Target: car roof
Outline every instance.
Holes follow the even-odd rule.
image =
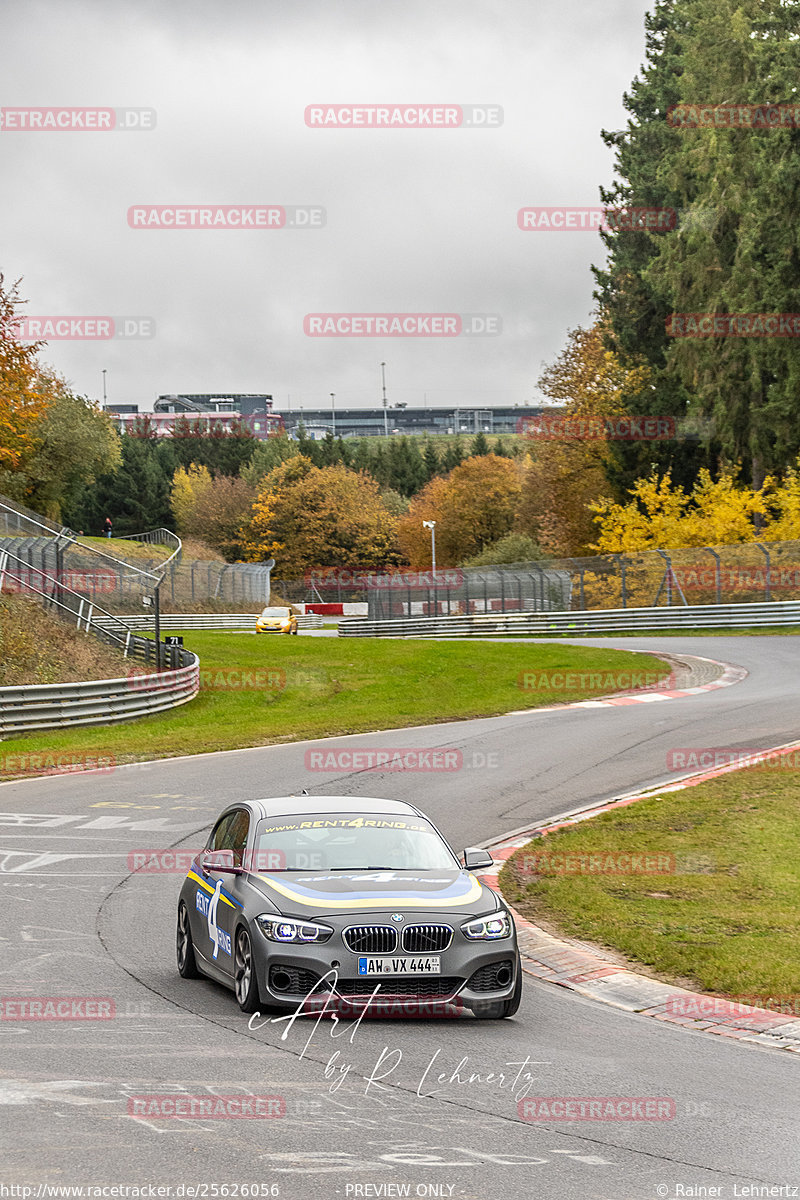
[[[350,813],[381,814],[399,815],[407,814],[419,815],[419,810],[404,802],[384,799],[346,796],[324,796],[295,795],[246,801],[233,807],[247,807],[257,819],[270,816],[294,814],[301,815],[345,812]]]

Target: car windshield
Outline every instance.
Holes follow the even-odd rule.
[[[411,815],[398,815],[330,813],[265,819],[259,823],[256,835],[255,869],[265,871],[375,869],[400,870],[459,870],[460,865],[435,829],[425,819]]]
[[[285,619],[289,617],[289,612],[288,608],[274,607],[268,607],[263,610],[261,614],[262,619],[267,618],[280,618]]]

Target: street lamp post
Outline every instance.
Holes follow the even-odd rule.
[[[106,382],[107,370],[102,368],[103,386],[103,403],[105,408],[107,400]]]
[[[381,361],[382,391],[382,400],[384,412],[384,435],[388,438],[388,423],[387,400],[386,394],[385,371],[386,363]]]
[[[432,573],[435,585],[436,564],[435,545],[435,531],[436,521],[423,521],[423,527],[427,528],[431,530],[431,543],[432,565]]]
[[[331,392],[330,395],[331,399],[332,415],[332,435],[335,439],[336,434],[335,423],[335,393]]]

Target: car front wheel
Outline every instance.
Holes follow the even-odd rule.
[[[200,977],[196,962],[188,914],[185,904],[181,902],[179,906],[176,939],[176,948],[178,971],[183,978],[195,979]]]
[[[254,960],[250,937],[246,929],[240,928],[236,937],[234,964],[234,978],[236,999],[241,1010],[246,1013],[253,1013],[258,1009],[259,999]]]

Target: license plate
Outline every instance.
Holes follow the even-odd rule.
[[[358,975],[363,976],[379,976],[440,974],[440,956],[418,957],[380,957],[366,956],[358,958]]]

